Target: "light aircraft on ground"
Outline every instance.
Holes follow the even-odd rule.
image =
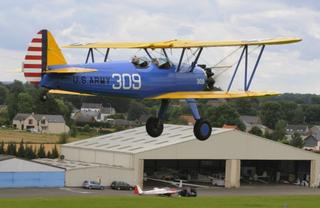
[[[85,63],[77,64],[69,64],[58,46],[51,33],[47,30],[41,30],[33,38],[28,48],[23,65],[24,75],[27,81],[46,90],[42,96],[43,100],[47,98],[47,93],[82,95],[97,95],[122,96],[130,98],[151,99],[161,100],[161,105],[156,117],[150,117],[146,123],[146,131],[152,137],[157,137],[162,134],[166,111],[171,99],[182,99],[186,100],[196,121],[194,127],[194,136],[200,140],[206,140],[211,134],[212,129],[210,123],[201,117],[198,111],[196,99],[208,99],[252,97],[277,95],[277,92],[261,92],[249,91],[252,80],[254,76],[262,54],[266,45],[272,45],[287,44],[301,41],[301,38],[284,38],[248,41],[196,41],[174,40],[158,42],[112,42],[78,43],[65,46],[65,48],[86,48],[88,52]],[[214,74],[211,69],[197,63],[204,48],[215,47],[226,47],[235,46],[241,47],[242,51],[226,91],[214,91]],[[133,57],[131,61],[108,61],[110,49],[137,49],[144,50],[148,58]],[[244,87],[243,91],[230,91],[240,64],[244,58],[245,64]],[[260,46],[260,51],[252,72],[248,73],[248,50],[249,46]],[[167,49],[180,49],[181,53],[178,63],[173,63],[167,53]],[[99,49],[106,49],[104,61],[99,63],[95,63],[94,51]],[[183,64],[186,50],[197,49],[191,64]],[[150,50],[161,50],[163,57],[158,58],[151,55]]]
[[[183,187],[188,187],[205,188],[210,188],[210,186],[203,185],[191,183],[188,183],[187,180],[180,180],[176,181],[170,180],[166,180],[154,178],[151,178],[147,177],[146,180],[156,181],[159,182],[166,183],[172,185],[176,187],[182,188]]]
[[[181,190],[174,188],[154,188],[151,190],[143,191],[139,185],[136,185],[134,188],[134,194],[145,195],[155,195],[172,196],[174,194],[178,194]]]

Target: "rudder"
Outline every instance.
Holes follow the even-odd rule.
[[[31,41],[27,49],[27,53],[24,60],[23,65],[23,69],[24,75],[27,81],[28,82],[37,86],[39,85],[43,72],[47,70],[48,66],[65,64],[67,63],[59,47],[53,37],[51,33],[47,30],[40,30],[37,34]]]

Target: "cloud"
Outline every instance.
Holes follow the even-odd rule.
[[[320,74],[317,68],[320,58],[318,51],[320,47],[320,17],[318,1],[309,1],[301,3],[297,1],[260,1],[206,0],[197,2],[190,0],[182,1],[162,0],[164,1],[130,0],[118,1],[114,0],[80,1],[69,0],[41,1],[36,0],[16,1],[5,0],[0,2],[0,27],[2,31],[0,35],[1,40],[0,53],[1,68],[8,69],[19,68],[28,43],[37,31],[43,28],[47,28],[52,31],[58,43],[63,44],[78,42],[107,41],[155,41],[179,38],[184,39],[207,40],[240,39],[246,39],[267,38],[281,36],[299,36],[305,40],[299,44],[267,47],[256,77],[251,86],[255,88],[272,90],[270,86],[276,90],[295,92],[320,92],[316,79]],[[201,61],[213,65],[231,52],[235,48],[215,48],[205,50]],[[86,51],[64,50],[67,59],[71,62],[83,62]],[[135,51],[116,50],[111,52],[112,59],[128,59]],[[0,79],[21,79],[21,75],[7,73],[8,74]],[[225,62],[232,65],[238,57],[234,56]],[[226,84],[228,72],[221,79],[222,84]],[[293,81],[299,85],[292,85]],[[178,56],[177,50],[174,57]]]

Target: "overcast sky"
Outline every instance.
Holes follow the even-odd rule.
[[[304,40],[299,43],[288,45],[266,47],[266,49],[251,89],[260,90],[271,90],[283,92],[314,93],[320,94],[320,1],[288,1],[224,0],[205,0],[201,1],[187,0],[163,0],[159,1],[135,0],[94,0],[90,1],[62,0],[41,1],[31,0],[0,0],[0,68],[1,72],[0,81],[11,81],[15,79],[25,81],[20,68],[28,44],[37,31],[45,28],[51,31],[60,45],[77,42],[100,41],[155,41],[175,39],[210,40],[239,39],[255,39],[281,37],[300,37]],[[229,48],[217,49],[205,49],[201,62],[212,66],[237,48]],[[85,52],[72,49],[62,49],[69,63],[83,62],[85,58]],[[127,52],[118,50],[112,54],[111,59],[129,59],[131,55]],[[230,69],[217,78],[220,86],[225,87],[232,69]],[[241,50],[224,62],[222,65],[234,64]],[[254,50],[250,55],[250,66],[252,66],[258,50]],[[234,90],[242,87],[243,75],[237,81]]]

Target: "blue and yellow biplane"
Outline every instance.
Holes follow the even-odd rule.
[[[159,42],[111,42],[81,43],[64,46],[66,48],[81,48],[88,49],[86,62],[81,64],[68,64],[64,56],[49,30],[41,30],[34,37],[28,47],[23,66],[24,75],[27,81],[46,90],[42,97],[44,101],[49,93],[80,95],[88,96],[93,95],[123,96],[131,98],[150,99],[157,99],[162,101],[157,117],[150,117],[146,123],[146,131],[152,137],[159,137],[163,131],[163,124],[170,99],[185,99],[189,105],[193,116],[196,121],[194,128],[194,136],[200,140],[206,140],[211,134],[212,129],[209,122],[201,118],[197,108],[196,99],[219,99],[267,96],[277,95],[277,92],[263,92],[249,91],[250,86],[263,52],[266,45],[274,45],[294,43],[300,41],[300,38],[284,38],[247,41],[194,41],[174,40]],[[242,51],[226,91],[214,91],[214,74],[211,69],[197,63],[204,48],[215,47],[226,47],[235,46],[241,47]],[[108,61],[110,49],[140,49],[145,51],[147,57],[140,57],[134,56],[131,61]],[[243,91],[230,91],[240,64],[244,58],[245,65],[244,87]],[[253,69],[248,73],[248,50],[249,46],[260,46],[260,51]],[[167,53],[167,49],[181,49],[181,54],[178,63],[173,63]],[[184,63],[185,50],[196,49],[194,60],[189,64]],[[103,62],[95,63],[94,51],[98,49],[106,49]],[[163,55],[159,57],[152,57],[150,50],[161,50]]]

